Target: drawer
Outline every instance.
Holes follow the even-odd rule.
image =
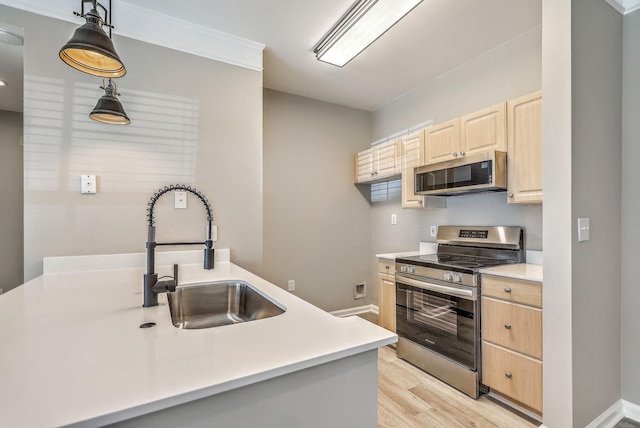
[[[385,259],[379,259],[378,262],[378,272],[381,273],[385,274],[394,275],[395,273],[395,260]]]
[[[481,300],[482,307],[481,318],[481,331],[482,339],[514,350],[538,359],[542,359],[542,309],[503,301],[483,296]]]
[[[482,341],[482,383],[496,391],[515,400],[542,414],[542,362],[506,349]]]
[[[481,274],[481,294],[484,296],[489,296],[509,301],[542,308],[542,283],[539,282]]]

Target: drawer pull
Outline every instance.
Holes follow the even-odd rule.
[[[386,269],[388,270],[390,267],[389,265],[386,265],[385,268]]]
[[[510,372],[506,372],[505,374],[506,378],[511,379],[512,377],[512,373]]]
[[[507,323],[505,325],[504,323],[504,328],[508,330],[511,329],[511,324]]]
[[[506,293],[510,293],[511,292],[511,288],[507,287],[505,288],[504,289],[504,290]]]

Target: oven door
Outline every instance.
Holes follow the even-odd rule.
[[[479,329],[477,307],[477,297],[476,290],[471,287],[456,287],[438,280],[421,281],[396,275],[396,327],[398,335],[416,344],[443,356],[472,370],[477,370]]]

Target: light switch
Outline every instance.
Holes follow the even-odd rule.
[[[590,239],[590,219],[588,218],[578,218],[578,242],[587,241]]]
[[[81,175],[81,194],[94,194],[97,192],[96,175]]]

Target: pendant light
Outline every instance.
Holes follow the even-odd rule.
[[[111,23],[109,15],[111,11],[111,0],[109,0],[109,11],[101,4],[94,0],[81,0],[81,13],[74,12],[75,15],[80,16],[86,19],[86,23],[76,29],[68,43],[62,47],[59,53],[60,59],[77,70],[93,75],[106,78],[116,78],[124,75],[126,70],[115,49],[111,37]],[[91,3],[91,9],[85,14],[85,3]],[[104,12],[105,19],[103,20],[98,11],[99,6]],[[103,25],[109,27],[109,35],[103,30]]]
[[[105,90],[105,94],[99,100],[89,116],[92,119],[103,123],[125,125],[130,124],[130,120],[127,115],[122,105],[116,96],[121,95],[116,92],[116,85],[108,78],[108,82],[100,88]]]

